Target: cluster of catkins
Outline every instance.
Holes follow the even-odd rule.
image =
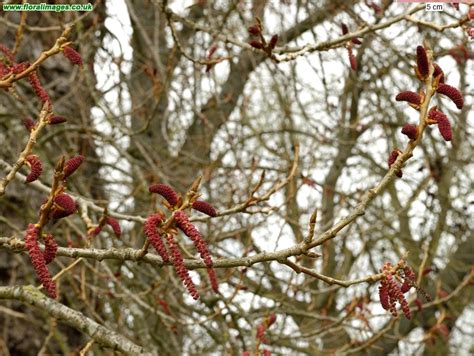
[[[266,40],[263,35],[263,28],[261,22],[257,18],[257,23],[249,27],[248,26],[248,31],[251,36],[258,38],[259,39],[252,39],[249,43],[253,48],[260,49],[264,50],[270,57],[272,52],[276,46],[279,38],[278,34],[273,35],[268,42]]]
[[[56,191],[54,195],[51,199],[46,199],[41,208],[40,213],[45,215],[38,224],[29,224],[25,234],[25,246],[31,259],[32,265],[39,279],[48,295],[52,298],[57,298],[56,286],[49,273],[47,265],[53,261],[57,253],[58,246],[52,234],[42,234],[42,227],[49,221],[53,221],[64,218],[76,212],[77,208],[76,201],[69,195],[64,192],[64,186],[60,186]],[[63,178],[63,182],[73,173],[77,170],[85,158],[82,156],[76,156],[65,162],[62,173]],[[42,170],[40,160],[32,160],[34,164],[30,163],[31,171],[27,178],[27,182],[37,179]],[[40,248],[39,241],[42,237],[45,247],[43,252]]]
[[[0,56],[0,80],[10,75],[19,74],[27,70],[30,66],[30,62],[25,62],[17,63],[11,50],[6,46],[0,43],[0,52],[4,56]],[[29,73],[27,77],[31,87],[35,94],[40,100],[43,103],[51,103],[50,97],[40,81],[37,68]],[[69,46],[65,46],[61,49],[63,54],[72,64],[82,66],[83,62],[80,54],[76,50]]]
[[[379,289],[380,302],[383,308],[390,311],[395,318],[398,315],[396,307],[396,302],[400,303],[403,312],[407,319],[411,319],[411,312],[404,294],[408,292],[411,288],[415,286],[415,275],[413,271],[410,267],[405,265],[401,270],[402,272],[403,283],[399,284],[395,279],[393,273],[399,269],[394,269],[391,263],[387,262],[380,271],[383,275]]]
[[[352,70],[356,71],[357,69],[357,61],[355,56],[352,50],[352,48],[354,44],[359,45],[363,43],[357,38],[352,39],[346,43],[346,48],[348,52],[348,56],[350,65],[352,69]],[[349,34],[349,30],[347,25],[343,23],[341,23],[342,36],[343,35]]]
[[[433,77],[432,84],[437,93],[446,96],[455,104],[458,109],[462,109],[464,105],[464,100],[462,95],[459,90],[445,83],[445,76],[443,71],[437,63],[433,63]],[[452,129],[448,117],[434,106],[428,111],[427,123],[431,125],[437,125],[440,133],[445,141],[451,141],[452,137]],[[425,48],[421,45],[417,47],[416,54],[417,65],[415,69],[417,77],[422,81],[426,81],[430,71],[429,62]],[[405,91],[400,93],[395,97],[396,101],[402,101],[406,102],[415,109],[419,110],[425,99],[424,92],[417,93],[412,91]],[[418,126],[413,124],[405,124],[401,132],[414,142],[418,137]],[[388,160],[388,166],[391,167],[401,153],[399,149],[394,149],[391,153]],[[402,170],[397,170],[396,175],[401,178],[402,176]]]
[[[144,232],[150,243],[162,258],[164,262],[171,262],[173,265],[177,274],[183,282],[191,296],[196,300],[199,298],[199,294],[186,266],[185,266],[182,254],[174,238],[171,227],[174,225],[184,233],[193,243],[200,255],[206,266],[212,289],[217,293],[218,291],[218,284],[216,274],[213,268],[213,261],[210,255],[206,242],[198,230],[190,221],[186,213],[181,210],[176,210],[168,222],[166,222],[166,217],[160,212],[151,215],[147,217],[144,227]],[[169,186],[165,184],[153,184],[149,186],[149,192],[159,194],[165,199],[170,210],[174,210],[179,207],[181,200],[177,193]],[[217,214],[216,210],[207,202],[201,200],[197,200],[192,203],[192,208],[214,218]],[[165,228],[164,224],[171,224]]]

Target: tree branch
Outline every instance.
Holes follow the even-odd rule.
[[[91,337],[98,343],[102,345],[122,352],[128,354],[152,355],[145,351],[144,348],[133,343],[122,335],[108,329],[89,318],[85,316],[81,313],[62,304],[52,299],[47,297],[31,286],[22,287],[17,285],[13,287],[0,287],[0,299],[15,299],[29,305],[34,306],[45,311],[51,316],[55,318],[60,319],[65,323],[76,329],[81,331]]]

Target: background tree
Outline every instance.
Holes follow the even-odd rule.
[[[335,353],[468,354],[472,349],[472,266],[473,262],[472,131],[472,46],[468,43],[471,5],[447,6],[442,13],[424,12],[424,5],[360,1],[231,1],[190,3],[128,0],[122,2],[96,2],[92,12],[2,12],[0,19],[0,116],[2,147],[0,151],[0,297],[1,349],[4,354],[72,353],[99,353],[112,348],[124,353],[199,354],[318,354]],[[47,267],[57,289],[56,299],[28,285],[40,286],[30,256],[35,222],[44,234],[52,233],[59,246],[56,257]],[[391,278],[398,283],[411,281],[405,294],[412,318],[396,303],[398,317],[383,309],[383,285]],[[433,105],[446,114],[452,126],[452,139],[446,143],[436,125],[427,125]],[[465,100],[461,106],[435,91],[441,77],[431,63],[435,62],[444,70],[444,83],[459,89]],[[180,212],[184,210],[207,243],[220,289],[213,292],[205,248]],[[44,165],[39,181],[23,185],[29,170],[26,155],[35,153]],[[63,161],[80,154],[86,159],[63,184]],[[68,217],[57,220],[61,194],[68,194],[76,203]],[[209,201],[217,210],[216,218],[204,215],[189,207],[197,199]],[[30,76],[34,68],[51,101],[42,100]],[[182,284],[187,269],[200,297],[196,302],[188,292],[191,283]],[[417,125],[411,140],[400,131],[407,124]],[[388,170],[387,159],[397,147],[401,153]],[[24,130],[25,117],[35,119],[35,129]],[[74,65],[75,54],[65,47],[79,51],[83,65]],[[396,95],[402,92],[423,90],[425,100],[413,94]],[[178,263],[173,245],[184,255],[183,264]],[[425,70],[418,44],[427,50]],[[48,124],[59,115],[68,121],[55,125]],[[177,202],[167,187],[172,187],[182,198]],[[41,246],[48,238],[37,235]],[[154,249],[162,240],[165,250]]]

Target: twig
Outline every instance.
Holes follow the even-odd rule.
[[[51,316],[60,320],[74,328],[88,335],[101,345],[107,347],[129,354],[151,355],[151,353],[146,352],[143,347],[135,344],[123,336],[115,332],[104,327],[81,313],[45,296],[34,288],[28,286],[24,287],[18,286],[12,287],[0,287],[0,299],[14,299],[43,310]]]
[[[92,339],[84,346],[85,347],[81,349],[79,353],[80,356],[85,356],[90,349],[93,345],[96,342],[94,341],[96,340]]]
[[[383,277],[382,273],[371,275],[363,278],[352,280],[345,281],[336,279],[319,273],[313,270],[303,267],[292,262],[287,260],[282,261],[282,263],[288,266],[293,269],[297,273],[304,273],[311,276],[323,281],[331,285],[339,285],[346,288],[352,285],[356,284],[367,283],[371,283],[375,282],[379,280]]]
[[[20,154],[16,162],[10,169],[9,173],[0,182],[0,196],[5,195],[6,186],[12,181],[19,170],[23,165],[27,156],[31,153],[33,147],[36,142],[38,135],[42,128],[48,124],[47,119],[50,113],[50,103],[45,103],[40,113],[37,125],[31,132],[27,143],[24,149]]]
[[[366,26],[360,30],[346,34],[333,40],[323,42],[315,44],[308,44],[302,47],[296,49],[292,49],[290,53],[276,54],[271,58],[277,62],[284,62],[293,60],[300,56],[317,51],[321,51],[336,48],[355,38],[364,36],[365,34],[389,27],[393,24],[405,19],[405,17],[417,12],[425,8],[424,4],[414,7],[406,12],[379,24]]]
[[[62,48],[67,42],[67,38],[71,32],[71,28],[66,28],[61,35],[56,41],[54,45],[50,49],[43,52],[40,55],[35,61],[22,72],[17,74],[13,73],[7,75],[4,79],[0,80],[0,88],[9,88],[14,82],[27,76],[34,71],[48,58],[60,52]]]

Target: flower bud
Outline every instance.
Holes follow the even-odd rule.
[[[84,161],[85,157],[81,155],[77,155],[65,162],[63,172],[63,177],[64,181],[66,179],[77,170],[82,163]]]
[[[259,27],[260,26],[254,25],[249,27],[248,26],[248,30],[249,34],[257,36],[261,31]]]
[[[54,202],[51,212],[51,219],[60,219],[68,216],[72,214],[77,210],[77,206],[75,201],[72,197],[65,193],[62,193],[55,196],[53,200]]]
[[[27,131],[30,132],[33,130],[36,124],[34,120],[32,118],[28,117],[24,119],[23,120],[23,124]]]
[[[51,125],[59,124],[63,123],[67,121],[67,119],[61,116],[55,115],[54,116],[50,116],[48,119],[48,123]]]
[[[258,40],[253,40],[248,43],[253,47],[257,49],[263,49],[263,44]]]
[[[30,172],[26,178],[25,182],[28,183],[32,182],[38,179],[41,174],[43,170],[41,161],[37,155],[31,154],[33,155],[28,155],[25,160],[26,164],[30,167]]]
[[[440,66],[436,63],[433,64],[434,68],[433,77],[435,78],[439,76],[440,76],[439,82],[442,83],[444,83],[444,73]]]
[[[48,94],[44,88],[43,87],[35,70],[28,75],[28,79],[30,84],[36,95],[43,103],[47,102],[51,102]]]
[[[278,34],[274,34],[271,38],[269,42],[269,45],[268,45],[271,50],[273,50],[275,47],[277,43],[279,38]]]
[[[415,105],[420,105],[421,103],[421,96],[417,93],[410,91],[405,91],[398,94],[397,95],[395,99],[397,100],[395,101],[405,101]]]
[[[405,124],[403,127],[401,132],[407,136],[410,140],[416,140],[416,139],[418,135],[418,130],[416,125],[410,124]]]
[[[349,47],[348,50],[348,54],[350,65],[352,70],[357,71],[357,61],[355,55],[353,53],[352,48]]]
[[[83,64],[82,58],[80,54],[74,49],[71,47],[67,46],[63,48],[63,54],[73,65],[77,65],[82,66]]]
[[[214,207],[207,202],[206,201],[198,200],[192,204],[192,208],[209,216],[214,217],[218,214],[217,213]]]
[[[428,76],[429,70],[428,58],[425,50],[423,46],[418,46],[416,50],[417,63],[417,67],[422,79],[426,78]]]
[[[341,27],[342,35],[346,35],[349,32],[348,27],[345,23],[341,23]]]
[[[119,223],[115,218],[108,216],[106,219],[106,224],[109,225],[112,229],[116,237],[119,238],[121,235],[121,228]]]

